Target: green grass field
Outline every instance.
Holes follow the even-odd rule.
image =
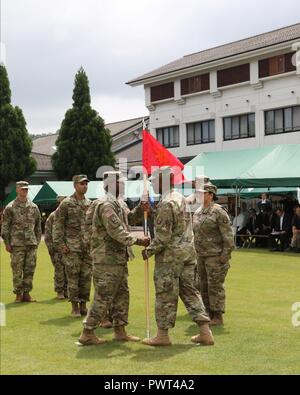
[[[79,347],[75,344],[82,328],[81,319],[74,319],[69,316],[70,304],[64,301],[56,301],[53,289],[53,269],[43,242],[39,249],[37,270],[35,275],[33,296],[37,298],[38,303],[13,305],[12,280],[8,255],[1,244],[1,302],[6,303],[6,327],[1,327],[1,374],[180,374],[300,374],[300,327],[292,327],[292,304],[300,300],[300,256],[253,250],[241,250],[234,253],[226,283],[227,295],[227,310],[224,327],[213,329],[216,343],[214,347],[201,347],[190,343],[190,336],[197,332],[197,327],[190,319],[180,301],[176,326],[171,332],[173,347],[159,348],[151,348],[138,344],[112,342],[96,347]],[[131,300],[128,332],[145,338],[145,319],[143,262],[137,247],[136,252],[137,258],[129,264]],[[155,332],[153,285],[151,280],[152,333]],[[112,338],[112,330],[97,329],[98,334],[108,339]],[[153,269],[153,261],[151,261],[151,278]]]

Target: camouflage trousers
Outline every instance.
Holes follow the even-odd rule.
[[[155,308],[155,312],[157,327],[164,330],[174,327],[177,313],[178,299],[180,297],[184,304],[193,321],[197,323],[209,322],[209,318],[202,300],[201,295],[195,287],[195,262],[187,262],[178,269],[178,267],[175,269],[174,265],[166,262],[155,262],[154,279],[156,295]]]
[[[225,289],[224,284],[227,273],[230,266],[229,262],[225,263],[221,263],[218,256],[204,257],[206,256],[198,256],[197,258],[198,262],[197,266],[199,278],[200,288],[200,292],[202,296],[207,311],[218,312],[225,313]]]
[[[65,267],[62,260],[62,254],[58,252],[54,252],[50,254],[51,260],[54,267],[54,288],[55,292],[59,293],[63,293],[66,294],[67,292],[67,276],[66,272]]]
[[[95,290],[93,302],[83,323],[86,329],[95,329],[99,326],[100,322],[107,318],[107,312],[110,312],[114,327],[128,325],[129,296],[128,279],[128,272],[127,265],[117,265],[99,264],[95,263],[93,271],[93,281]]]
[[[20,247],[14,246],[16,247],[12,247],[11,258],[11,265],[13,276],[13,292],[16,294],[21,294],[25,292],[30,292],[33,287],[32,283],[35,270],[36,266],[37,246],[28,246]]]
[[[63,256],[62,262],[65,268],[67,279],[68,298],[70,302],[84,302],[89,301],[90,295],[91,282],[92,262],[90,255],[87,253],[73,252],[69,252],[71,253],[61,255]]]
[[[296,248],[300,248],[300,233],[296,233],[298,234],[294,234],[292,238],[291,245],[291,247]]]

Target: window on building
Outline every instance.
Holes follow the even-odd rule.
[[[250,81],[250,64],[245,64],[239,66],[228,68],[229,69],[219,70],[217,73],[217,81],[218,87],[222,87],[226,86],[240,83],[248,81]]]
[[[181,80],[181,95],[183,95],[204,91],[209,90],[210,88],[209,73],[206,74],[197,76],[184,79]]]
[[[259,61],[259,78],[263,78],[266,77],[285,73],[296,70],[296,66],[293,62],[293,56],[295,55],[295,51],[291,53],[285,54],[265,59]]]
[[[207,121],[198,122],[194,123],[190,123],[186,125],[187,131],[187,145],[194,145],[198,144],[211,143],[215,141],[215,121],[213,120],[209,120]]]
[[[160,128],[156,129],[156,135],[157,139],[161,144],[167,148],[178,147],[179,147],[179,127],[177,126],[170,126],[172,127],[168,127]]]
[[[295,106],[293,107],[283,108],[272,110],[265,111],[265,135],[271,135],[275,134],[292,132],[296,131],[300,131],[300,106]]]
[[[173,98],[174,96],[174,83],[172,82],[164,84],[161,85],[150,87],[151,97],[151,101],[153,102],[170,98]]]
[[[247,114],[236,116],[231,117],[227,117],[223,119],[223,127],[224,131],[223,134],[224,140],[244,139],[245,138],[255,137],[255,113],[250,113],[252,114]]]

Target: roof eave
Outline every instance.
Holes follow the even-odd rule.
[[[156,83],[160,81],[172,79],[185,75],[189,73],[193,73],[199,71],[206,71],[213,68],[240,61],[257,57],[261,57],[268,54],[281,50],[287,49],[295,42],[299,41],[300,37],[292,40],[289,40],[278,44],[274,44],[257,49],[232,55],[227,56],[213,60],[208,62],[202,63],[196,65],[184,67],[177,70],[172,71],[155,75],[150,77],[128,81],[126,84],[133,87],[141,85],[148,85]]]

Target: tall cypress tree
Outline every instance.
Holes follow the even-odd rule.
[[[57,149],[52,158],[53,167],[57,175],[60,180],[70,180],[74,174],[87,174],[90,179],[95,179],[98,167],[105,165],[115,166],[115,159],[111,149],[112,142],[109,130],[105,128],[104,121],[99,115],[91,106],[91,102],[88,77],[82,67],[80,68],[75,77],[75,84],[73,92],[73,103],[72,108],[67,111],[61,125],[58,138],[56,142]]]
[[[30,156],[32,147],[32,142],[26,128],[26,123],[22,111],[19,107],[15,107],[11,105],[11,91],[7,71],[4,65],[0,65],[0,199],[4,199],[5,187],[12,181],[16,181],[25,178],[33,173],[36,169],[36,161]]]

